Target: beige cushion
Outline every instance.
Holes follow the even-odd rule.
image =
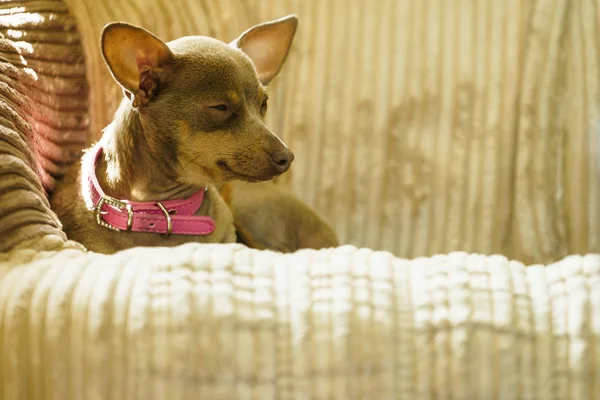
[[[509,398],[593,398],[600,390],[600,256],[570,257],[555,265],[528,267],[501,257],[487,257],[460,253],[407,261],[382,253],[346,246],[331,250],[303,251],[290,255],[250,250],[240,245],[187,245],[177,248],[134,249],[110,257],[66,250],[32,258],[32,253],[23,250],[12,253],[12,262],[27,261],[27,266],[0,264],[0,395],[3,400],[162,399],[272,399],[295,398],[320,399],[422,399],[440,397],[472,399]]]

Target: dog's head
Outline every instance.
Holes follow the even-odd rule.
[[[254,26],[243,33],[234,41],[228,44],[212,38],[200,36],[189,36],[165,43],[145,29],[124,23],[110,23],[102,31],[101,45],[103,57],[113,77],[122,87],[128,100],[126,112],[137,113],[142,131],[152,150],[166,154],[176,165],[178,180],[189,184],[221,182],[232,179],[251,181],[268,180],[288,170],[295,156],[286,146],[263,122],[267,108],[267,95],[265,87],[279,72],[288,54],[297,26],[297,16],[291,15],[286,17]]]

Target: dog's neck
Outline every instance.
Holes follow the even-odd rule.
[[[201,184],[194,186],[177,182],[177,162],[173,147],[168,145],[169,136],[162,132],[156,132],[159,128],[143,120],[138,111],[131,107],[130,103],[125,99],[120,105],[113,121],[105,128],[101,141],[103,149],[103,155],[96,166],[96,173],[99,183],[108,195],[118,198],[134,201],[157,201],[188,197],[202,186],[207,186]]]

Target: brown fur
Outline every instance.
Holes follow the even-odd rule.
[[[318,249],[338,246],[338,239],[333,229],[316,213],[295,197],[270,183],[263,183],[247,184],[243,182],[236,181],[224,184],[220,189],[220,193],[226,202],[231,208],[239,241],[252,248],[276,250],[282,252],[293,252],[300,249],[309,248]]]
[[[288,17],[258,25],[250,29],[229,45],[211,38],[197,36],[181,38],[166,44],[144,29],[123,23],[114,23],[106,26],[102,34],[102,50],[105,61],[115,80],[123,87],[125,95],[112,121],[104,131],[101,140],[103,155],[95,170],[100,184],[108,196],[135,201],[159,201],[188,196],[203,186],[209,187],[198,214],[211,216],[216,222],[216,230],[208,236],[178,235],[166,236],[154,233],[115,232],[95,224],[95,215],[86,208],[81,193],[81,164],[73,165],[63,180],[58,183],[50,201],[69,238],[81,242],[92,251],[109,253],[135,246],[174,246],[187,242],[235,242],[237,226],[245,243],[258,248],[267,241],[262,237],[269,234],[260,230],[260,239],[255,241],[250,237],[258,232],[247,229],[245,224],[234,224],[234,215],[217,190],[225,182],[237,179],[249,182],[267,181],[286,171],[293,160],[293,154],[278,137],[267,128],[263,121],[267,108],[265,87],[279,71],[288,53],[297,25],[296,16]],[[240,198],[229,193],[234,212],[239,208]],[[301,206],[298,211],[288,210],[292,214],[303,213],[307,207]],[[281,215],[283,226],[287,217],[284,211]],[[297,207],[297,203],[286,201],[292,207]]]

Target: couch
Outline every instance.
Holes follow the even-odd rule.
[[[362,399],[489,398],[595,399],[600,391],[600,176],[596,159],[600,81],[597,1],[538,0],[534,2],[450,0],[370,2],[366,0],[156,0],[6,0],[0,6],[0,399]],[[145,26],[165,40],[197,33],[230,40],[252,24],[294,12],[300,17],[298,36],[283,72],[270,89],[271,104],[268,121],[297,155],[293,168],[277,181],[326,216],[338,233],[343,247],[286,254],[248,249],[241,245],[187,245],[176,248],[136,248],[109,256],[91,253],[65,236],[46,199],[55,182],[109,121],[121,95],[100,59],[99,33],[105,23],[118,19]]]

